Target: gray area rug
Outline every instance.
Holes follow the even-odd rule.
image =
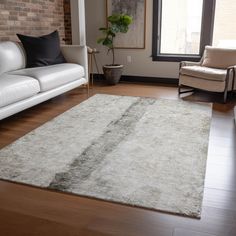
[[[96,95],[71,109],[40,127],[36,129],[0,151],[0,178],[3,179],[32,185],[120,203],[194,217],[200,217],[203,194],[211,115],[211,105],[197,104],[182,101],[135,97],[104,95]]]

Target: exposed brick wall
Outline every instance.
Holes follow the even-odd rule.
[[[11,40],[15,41],[18,40],[15,33],[19,33],[28,35],[37,36],[47,34],[57,29],[59,32],[62,43],[65,40],[70,43],[71,39],[70,24],[70,13],[69,0],[0,0],[0,41]],[[63,13],[65,9],[66,13]]]
[[[65,40],[66,44],[70,44],[72,43],[72,39],[71,24],[71,17],[70,4],[70,0],[64,0],[64,15],[65,31]]]

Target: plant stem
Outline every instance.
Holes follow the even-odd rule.
[[[114,45],[113,43],[114,37],[112,37],[112,49],[111,47],[112,53],[112,63],[114,66],[115,62],[115,58]]]
[[[114,66],[115,62],[115,58],[114,47],[112,47],[112,51],[113,63],[112,63]]]

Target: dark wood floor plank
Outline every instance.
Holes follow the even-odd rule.
[[[29,216],[21,214],[15,212],[7,211],[1,209],[0,220],[0,235],[7,236],[41,236],[45,235],[70,236],[82,236],[81,232],[78,228],[43,219],[36,217]],[[9,219],[11,219],[10,225],[9,223]],[[19,230],[13,230],[14,228]]]
[[[204,233],[193,231],[183,229],[177,228],[176,228],[174,232],[174,235],[172,236],[215,236],[217,235],[207,234],[209,233]]]

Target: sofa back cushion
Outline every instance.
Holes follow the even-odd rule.
[[[209,67],[211,67],[221,69],[225,69],[231,66],[232,66],[236,65],[236,49],[217,48],[209,46],[206,46],[205,49],[203,59],[202,66]]]
[[[6,72],[12,71],[25,68],[26,62],[25,54],[23,49],[21,45],[18,43],[16,42],[7,41],[3,42],[0,42],[0,75]]]

